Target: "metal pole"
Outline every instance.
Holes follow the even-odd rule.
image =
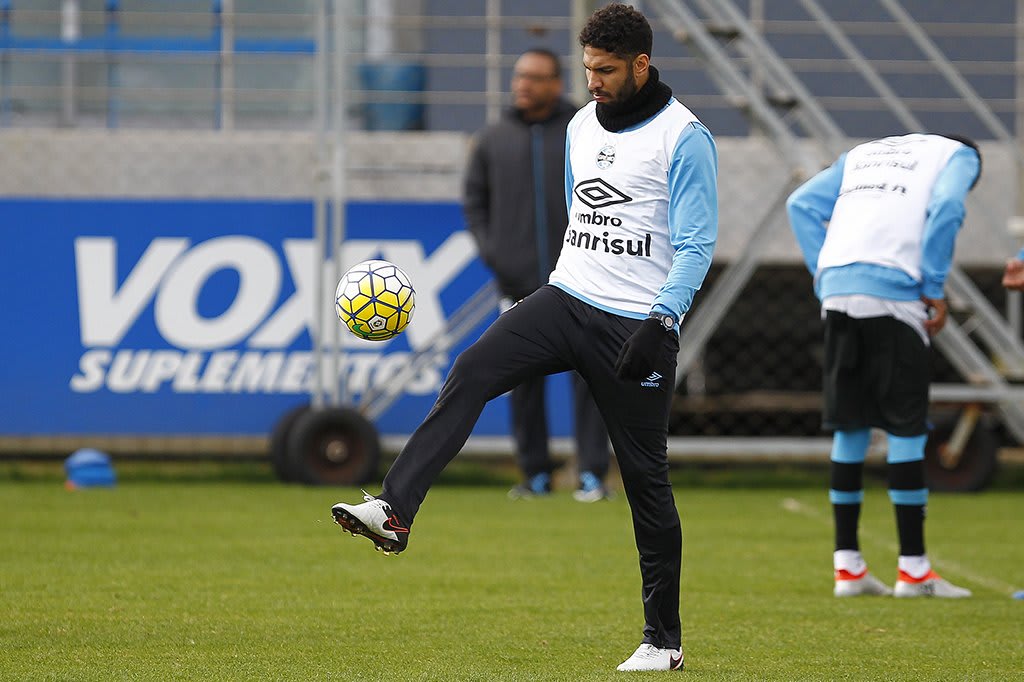
[[[71,49],[78,41],[81,35],[80,16],[80,6],[78,0],[63,0],[61,7],[61,38],[66,48],[62,58],[62,101],[60,121],[61,126],[73,126],[75,122],[75,91],[76,59]]]
[[[107,0],[105,11],[105,33],[108,47],[107,58],[107,127],[111,129],[117,128],[119,124],[119,97],[120,77],[116,42],[119,36],[119,0]]]
[[[1016,187],[1015,215],[1010,217],[1009,230],[1012,236],[1017,238],[1018,245],[1024,229],[1024,162],[1024,151],[1021,147],[1024,130],[1024,60],[1024,0],[1017,0],[1016,6],[1015,39],[1015,55],[1016,63],[1015,96],[1014,143],[1019,151],[1016,157],[1017,182]],[[1022,297],[1020,292],[1009,291],[1006,300],[1006,316],[1014,335],[1020,338],[1024,327],[1024,315],[1022,315]],[[1005,254],[1009,257],[1016,254]]]
[[[334,88],[333,111],[332,165],[331,242],[334,258],[329,262],[326,276],[329,283],[336,283],[343,271],[343,244],[345,239],[346,181],[346,153],[345,136],[347,67],[346,13],[344,0],[335,0],[334,11],[334,72],[332,82]],[[329,337],[333,350],[331,366],[331,405],[340,406],[347,400],[347,378],[342,376],[343,355],[341,351],[340,326],[335,320],[331,320]]]
[[[568,67],[571,73],[570,88],[570,94],[574,102],[578,105],[588,102],[588,95],[585,72],[580,63],[581,57],[581,49],[578,43],[578,37],[589,16],[592,12],[593,0],[573,0],[571,12],[571,23],[569,41],[569,53],[570,57]]]
[[[763,36],[764,34],[765,23],[764,0],[750,0],[750,20],[751,24],[758,33]],[[757,60],[750,61],[750,79],[752,86],[760,92],[764,93],[766,81],[765,70],[763,64]],[[763,137],[765,131],[755,122],[749,127],[749,132],[751,136],[755,135]]]
[[[486,119],[489,124],[499,120],[503,89],[501,81],[501,0],[486,0],[486,33],[485,38],[486,62]]]
[[[394,25],[395,8],[393,0],[375,0],[372,2],[368,2],[366,8],[366,47],[365,52],[370,59],[385,59],[393,56],[396,51],[396,45]]]
[[[314,249],[312,287],[314,294],[314,308],[311,319],[314,356],[315,375],[311,389],[311,402],[314,408],[321,408],[324,402],[323,353],[324,306],[321,301],[323,289],[323,269],[326,239],[326,161],[325,156],[327,108],[327,0],[318,0],[316,6],[315,25],[316,47],[314,66],[315,98],[314,103],[314,170],[313,174],[314,196]]]
[[[9,103],[6,89],[9,85],[10,79],[10,71],[8,50],[4,49],[0,53],[0,127],[8,124]],[[10,37],[10,26],[11,0],[0,0],[0,39],[7,41]]]
[[[1015,337],[1020,338],[1022,333],[1022,327],[1024,322],[1022,314],[1022,292],[1011,290],[1007,291],[1006,302],[1006,317],[1011,330]]]
[[[234,21],[235,17],[234,6],[234,0],[220,0],[221,6],[221,14],[219,84],[220,112],[219,128],[223,130],[231,130],[234,126],[234,46],[235,38]]]
[[[1015,116],[1014,123],[1015,143],[1021,151],[1017,156],[1017,168],[1018,176],[1016,205],[1016,216],[1024,216],[1024,161],[1024,149],[1021,149],[1022,139],[1024,135],[1024,70],[1024,16],[1024,0],[1017,0],[1016,7],[1015,38],[1015,59],[1016,63],[1015,74]],[[1017,218],[1023,222],[1024,218]],[[1018,234],[1018,238],[1024,235]]]

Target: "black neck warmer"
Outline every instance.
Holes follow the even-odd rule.
[[[617,132],[638,124],[652,117],[668,103],[672,95],[672,91],[670,87],[660,82],[658,70],[653,66],[649,66],[649,76],[647,82],[632,96],[624,102],[615,104],[605,104],[600,102],[596,103],[596,115],[601,126],[610,132]]]

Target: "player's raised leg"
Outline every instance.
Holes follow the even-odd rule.
[[[432,483],[465,444],[485,404],[527,378],[569,370],[567,362],[576,343],[571,334],[572,325],[563,324],[566,314],[565,296],[546,286],[501,315],[483,335],[457,358],[430,413],[410,438],[384,479],[382,494],[355,505],[340,503],[333,508],[336,521],[348,531],[368,537],[380,548],[396,553],[405,550],[414,518]],[[380,538],[391,541],[392,548],[382,546]],[[356,518],[360,523],[349,521],[346,516]]]

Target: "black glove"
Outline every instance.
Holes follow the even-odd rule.
[[[625,380],[641,380],[649,376],[654,370],[666,340],[666,335],[670,333],[659,320],[647,317],[640,326],[624,343],[615,364],[615,371],[618,378]]]

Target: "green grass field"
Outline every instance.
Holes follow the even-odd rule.
[[[613,669],[639,644],[642,621],[638,568],[625,499],[583,506],[563,492],[543,501],[511,502],[505,496],[505,481],[471,485],[455,476],[431,492],[414,529],[408,552],[396,558],[377,554],[368,541],[343,534],[330,520],[331,503],[357,499],[359,491],[279,486],[261,472],[240,476],[125,475],[115,490],[64,491],[58,474],[0,466],[0,680],[600,680],[630,677]],[[959,601],[874,599],[836,600],[831,595],[831,526],[823,473],[811,473],[791,479],[759,479],[755,488],[732,476],[693,478],[682,472],[675,490],[684,525],[683,626],[687,677],[705,680],[1004,680],[1024,678],[1024,603],[1008,596],[1024,586],[1024,494],[1007,488],[976,495],[933,495],[928,520],[929,549],[940,572],[975,591],[974,599]],[[862,526],[862,547],[875,573],[891,583],[895,573],[894,522],[882,484],[870,482]]]

